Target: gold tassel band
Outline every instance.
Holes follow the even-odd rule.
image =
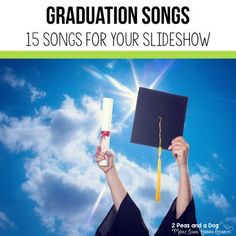
[[[161,184],[161,159],[162,149],[161,145],[162,141],[161,136],[162,129],[161,125],[162,119],[159,115],[158,119],[159,117],[159,138],[158,153],[157,170],[157,174],[156,191],[156,201],[159,202],[160,200]]]

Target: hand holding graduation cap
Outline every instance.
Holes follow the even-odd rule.
[[[157,163],[157,170],[156,193],[156,201],[160,202],[161,182],[161,159],[162,149],[166,149],[170,146],[171,151],[173,148],[174,155],[180,155],[177,159],[177,161],[180,167],[186,166],[186,155],[182,155],[186,153],[185,146],[187,149],[187,145],[182,146],[184,139],[178,138],[183,135],[184,124],[188,98],[183,96],[162,92],[140,87],[139,89],[135,113],[131,138],[131,142],[157,148],[157,154],[158,158]]]
[[[182,136],[181,136],[174,138],[171,143],[171,145],[167,149],[172,151],[172,155],[176,158],[177,163],[180,169],[181,168],[187,168],[187,164],[188,156],[189,146],[187,142],[186,142]]]
[[[180,170],[179,185],[177,198],[176,205],[176,219],[178,219],[183,213],[187,207],[192,198],[192,194],[189,176],[188,171],[188,156],[189,146],[182,136],[180,136],[173,139],[170,146],[167,148],[172,151],[172,155],[175,157]]]

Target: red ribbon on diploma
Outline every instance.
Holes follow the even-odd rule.
[[[101,146],[102,140],[103,138],[111,136],[110,135],[110,131],[101,131],[100,142],[99,141],[99,146]]]
[[[101,136],[103,137],[107,136],[108,138],[110,135],[110,131],[101,131]]]
[[[101,146],[102,142],[102,141],[105,137],[109,137],[110,135],[110,131],[101,131],[100,141],[99,142],[99,146]],[[98,153],[97,151],[95,155],[96,155],[97,157]]]

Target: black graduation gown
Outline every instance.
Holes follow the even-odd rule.
[[[114,205],[112,207],[101,224],[98,228],[96,232],[96,236],[140,236],[147,236],[149,235],[148,230],[145,225],[142,218],[141,213],[139,209],[134,202],[130,197],[127,193],[121,204],[117,213],[116,209]]]
[[[155,236],[172,236],[183,235],[181,236],[188,235],[201,235],[200,231],[195,227],[197,223],[196,216],[194,200],[193,197],[191,201],[189,204],[186,209],[178,219],[176,219],[176,198],[173,202],[168,212],[164,218],[156,233],[155,232]],[[178,231],[182,233],[178,235]]]
[[[148,236],[149,234],[148,230],[144,223],[139,209],[129,195],[127,194],[121,204],[117,213],[114,204],[100,225],[97,230],[95,236]],[[159,228],[155,234],[155,236],[175,236],[179,233],[173,231],[173,225],[176,228],[177,223],[182,224],[189,224],[190,228],[186,229],[186,235],[191,235],[189,230],[193,233],[192,235],[201,235],[199,231],[191,227],[191,224],[196,224],[195,208],[193,199],[189,204],[185,211],[177,221],[176,219],[176,198],[170,208],[167,214],[163,220]],[[179,228],[182,232],[183,228]],[[185,235],[184,233],[180,235]]]

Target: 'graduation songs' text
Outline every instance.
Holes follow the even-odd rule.
[[[139,20],[138,13],[138,6],[128,7],[123,6],[119,7],[109,6],[90,7],[88,6],[84,7],[80,6],[72,7],[73,6],[66,7],[58,6],[54,7],[49,5],[46,10],[46,20],[48,24],[85,24],[83,23],[92,24],[137,24],[141,23],[146,24],[177,24],[181,23],[184,24],[188,24],[190,20],[189,14],[190,10],[189,7],[185,6],[180,7],[178,6],[159,6],[150,7],[146,6],[142,8],[142,15]]]
[[[45,10],[47,24],[54,25],[65,25],[64,29],[58,32],[51,26],[49,31],[39,32],[41,31],[26,32],[26,46],[29,47],[80,47],[89,48],[98,47],[102,48],[107,47],[111,48],[124,47],[145,48],[162,47],[209,47],[211,32],[206,32],[202,33],[199,29],[186,30],[186,26],[182,32],[178,26],[176,31],[171,27],[167,27],[165,32],[160,29],[156,28],[156,25],[165,25],[186,25],[190,23],[190,8],[187,6],[165,6],[160,6],[83,6],[48,6]],[[91,25],[127,25],[132,27],[126,27],[126,31],[117,29],[113,32],[114,27],[102,28],[102,31],[97,28],[82,27],[83,24],[88,26]],[[133,25],[147,25],[155,26],[136,29]],[[66,25],[74,25],[73,31],[67,31]],[[139,29],[145,29],[145,31],[139,31]],[[81,27],[77,27],[79,24]]]

